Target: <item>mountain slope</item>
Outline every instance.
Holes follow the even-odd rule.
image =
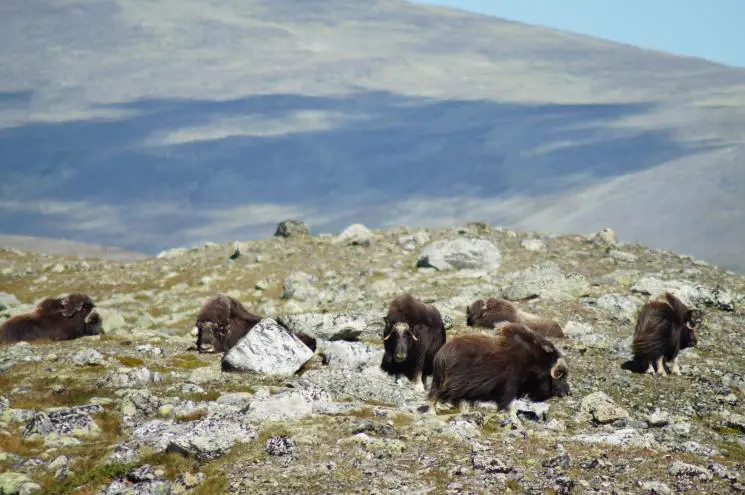
[[[149,252],[176,245],[269,235],[279,218],[301,217],[316,231],[336,230],[354,220],[376,228],[400,224],[449,225],[475,219],[550,232],[587,231],[610,225],[622,238],[706,258],[727,267],[745,270],[743,211],[745,139],[739,131],[745,123],[745,70],[468,13],[392,0],[309,0],[192,2],[156,1],[49,2],[12,0],[0,6],[5,29],[0,30],[0,63],[13,69],[0,74],[0,172],[0,232],[55,236]]]

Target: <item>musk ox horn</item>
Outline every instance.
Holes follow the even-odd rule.
[[[550,374],[553,379],[558,379],[562,377],[565,373],[567,369],[566,363],[563,357],[558,359],[550,371]]]

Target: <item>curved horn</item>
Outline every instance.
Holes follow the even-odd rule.
[[[386,341],[391,337],[392,333],[392,332],[388,334],[389,335],[384,336],[382,340],[385,341]]]
[[[558,379],[562,377],[565,373],[567,366],[565,361],[563,357],[560,357],[556,362],[550,371],[551,377],[554,379]]]

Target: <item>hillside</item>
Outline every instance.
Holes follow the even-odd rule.
[[[0,319],[30,310],[40,298],[84,290],[94,298],[106,334],[58,343],[20,343],[0,348],[0,485],[7,493],[82,494],[352,493],[435,494],[497,493],[564,494],[742,493],[745,489],[745,375],[744,319],[745,277],[675,253],[619,242],[608,232],[588,236],[523,234],[474,222],[456,229],[396,229],[372,232],[358,226],[337,237],[296,235],[170,250],[156,257],[131,261],[65,259],[58,256],[0,250]],[[381,373],[381,319],[394,295],[406,291],[436,306],[451,323],[447,337],[482,331],[465,325],[465,307],[477,298],[505,296],[526,310],[555,319],[568,337],[553,340],[569,364],[572,395],[537,404],[524,400],[519,407],[520,426],[505,422],[507,415],[482,402],[466,412],[446,408],[429,415],[425,395]],[[319,347],[296,374],[221,372],[221,354],[194,353],[192,329],[201,303],[221,291],[239,299],[249,310],[315,336]],[[668,289],[706,314],[696,347],[681,352],[681,376],[652,376],[624,371],[636,315],[644,301]],[[263,347],[273,367],[286,366],[288,358]],[[348,329],[356,330],[357,342],[333,340]],[[432,255],[438,248],[447,254],[442,258]]]
[[[745,157],[742,129],[745,124],[745,70],[474,14],[392,0],[322,0],[133,1],[65,2],[12,0],[3,2],[0,63],[13,69],[0,73],[0,197],[0,233],[68,238],[152,253],[170,246],[268,236],[277,218],[300,217],[316,232],[335,232],[355,220],[380,229],[402,225],[444,227],[470,220],[553,233],[592,232],[611,225],[621,239],[689,254],[743,272]]]
[[[146,257],[145,253],[140,253],[122,250],[116,247],[83,243],[62,239],[58,239],[30,236],[0,235],[0,248],[8,250],[13,249],[28,252],[85,258],[99,258],[111,260],[131,260]]]

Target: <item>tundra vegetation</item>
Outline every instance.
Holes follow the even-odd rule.
[[[733,493],[745,491],[745,352],[744,329],[745,277],[689,257],[616,241],[614,234],[545,236],[472,223],[457,229],[359,230],[352,236],[313,235],[288,228],[267,239],[175,249],[134,261],[73,258],[0,249],[0,319],[33,311],[40,300],[78,292],[92,297],[104,332],[64,341],[15,342],[0,347],[0,489],[3,493],[88,494],[141,493],[205,494],[230,493],[593,493]],[[384,320],[392,300],[404,292],[438,309],[449,339],[470,334],[496,335],[499,330],[466,325],[466,308],[478,299],[499,298],[561,325],[565,338],[546,337],[563,357],[572,394],[535,402],[525,397],[514,402],[514,411],[499,409],[495,403],[476,402],[465,411],[444,403],[431,415],[427,394],[408,380],[398,380],[382,371]],[[632,356],[632,340],[641,306],[669,290],[689,308],[701,310],[695,346],[679,350],[678,374],[657,375],[623,369]],[[219,293],[229,295],[262,320],[226,353],[196,352],[195,322],[202,303]],[[292,332],[302,332],[317,339],[315,353]],[[235,366],[223,372],[225,359]]]

